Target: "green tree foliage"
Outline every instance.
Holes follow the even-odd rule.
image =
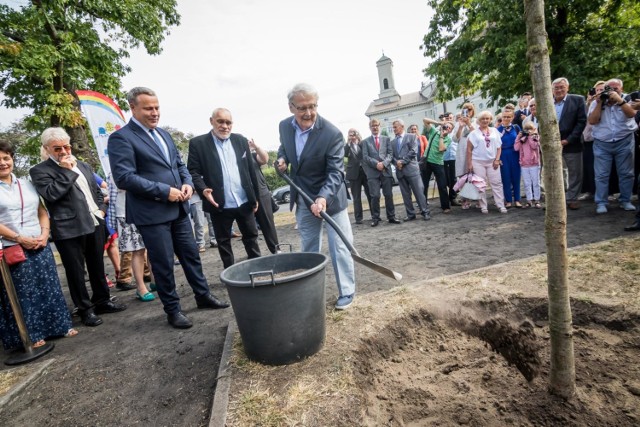
[[[527,60],[527,47],[523,0],[508,2],[497,2],[490,0],[427,0],[435,12],[421,46],[425,56],[434,59],[425,70],[425,75],[434,78],[441,89],[439,96],[443,100],[450,100],[460,95],[466,96],[480,90],[483,96],[503,106],[516,95],[532,89]],[[552,78],[563,76],[570,80],[572,93],[585,93],[596,81],[617,77],[623,80],[627,89],[635,88],[640,71],[640,56],[635,48],[640,44],[640,3],[635,0],[612,0],[594,1],[572,0],[550,0],[545,2],[546,31],[548,35]]]
[[[15,150],[14,167],[14,173],[20,177],[28,176],[28,169],[41,161],[40,152],[40,141],[37,134],[27,130],[24,119],[13,122],[8,128],[0,129],[0,140],[6,141],[12,144]]]
[[[83,120],[75,91],[81,89],[96,90],[116,100],[123,109],[127,107],[121,87],[121,78],[131,70],[122,61],[129,57],[128,49],[143,46],[150,55],[161,53],[160,44],[171,26],[178,25],[180,17],[176,11],[176,0],[32,0],[17,9],[1,4],[0,10],[0,89],[5,97],[3,104],[9,108],[26,107],[34,110],[26,122],[28,129],[41,130],[48,126],[64,126],[70,132],[75,153],[80,154],[89,148],[82,128]]]

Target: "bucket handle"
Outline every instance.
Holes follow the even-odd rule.
[[[283,247],[288,246],[289,248],[289,252],[292,252],[292,244],[288,243],[281,243],[276,245],[277,250],[281,250]]]
[[[264,275],[268,275],[267,274],[271,276],[271,282],[273,286],[277,285],[275,283],[273,270],[266,270],[264,271],[250,272],[249,274],[251,282],[252,287],[255,288],[255,285],[254,280],[255,280],[254,276]]]

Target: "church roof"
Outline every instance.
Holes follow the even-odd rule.
[[[376,114],[402,109],[421,104],[425,104],[429,101],[425,97],[421,95],[421,92],[412,92],[412,93],[401,95],[397,101],[390,102],[377,105],[375,101],[371,102],[365,114],[365,115],[370,116]]]
[[[385,55],[383,54],[385,53],[383,53],[381,58],[377,61],[377,63],[387,60],[391,61],[391,59]]]

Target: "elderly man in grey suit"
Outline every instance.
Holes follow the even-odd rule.
[[[347,194],[344,179],[344,139],[340,131],[331,123],[317,114],[318,92],[308,84],[297,84],[288,94],[289,109],[293,115],[282,120],[279,125],[280,141],[277,164],[278,169],[284,173],[290,164],[291,180],[315,202],[309,206],[299,194],[292,188],[291,193],[291,204],[297,203],[296,217],[302,245],[302,252],[320,252],[321,246],[323,221],[320,212],[325,211],[338,225],[349,241],[353,241],[352,229],[347,211]],[[335,309],[347,309],[352,303],[355,292],[355,270],[350,251],[333,228],[327,227],[330,254],[339,292],[339,297],[335,305]]]
[[[392,190],[393,181],[391,167],[393,159],[389,136],[380,135],[380,122],[376,119],[372,119],[369,124],[371,135],[362,142],[362,165],[367,177],[371,197],[370,206],[372,221],[371,226],[374,227],[378,225],[380,221],[380,193],[381,187],[385,200],[386,215],[390,224],[401,224],[400,220],[396,219]]]
[[[418,146],[418,140],[415,134],[405,133],[405,126],[403,121],[399,119],[392,123],[395,136],[391,143],[393,159],[396,166],[396,173],[399,183],[407,215],[404,221],[411,221],[416,219],[416,213],[412,201],[411,193],[412,191],[418,203],[423,220],[431,220],[424,193],[424,188],[420,174],[419,167],[417,160]]]

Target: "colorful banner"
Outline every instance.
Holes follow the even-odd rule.
[[[86,90],[81,90],[76,92],[79,98],[81,109],[87,121],[98,152],[98,155],[106,177],[111,173],[107,149],[107,144],[109,135],[122,127],[126,124],[125,118],[121,110],[113,100],[106,96],[98,92]]]

